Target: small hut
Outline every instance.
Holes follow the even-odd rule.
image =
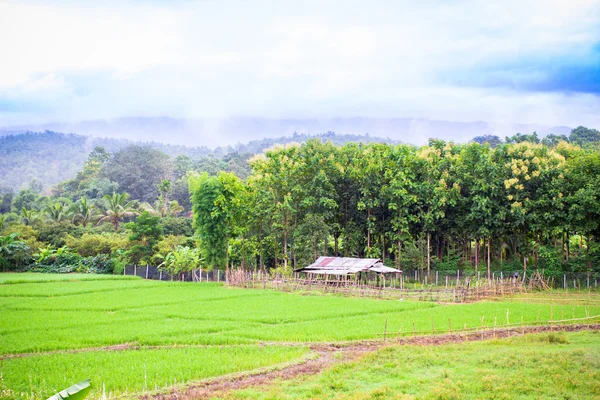
[[[385,266],[380,259],[371,258],[365,259],[357,258],[335,257],[327,257],[321,256],[312,264],[306,267],[297,269],[293,272],[307,274],[310,278],[323,276],[327,281],[331,275],[337,279],[349,280],[351,276],[360,281],[361,278],[368,279],[369,274],[376,274],[378,283],[380,276],[384,277],[388,274],[402,274],[401,270]]]

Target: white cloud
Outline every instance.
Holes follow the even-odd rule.
[[[363,115],[420,117],[451,120],[534,121],[556,124],[598,123],[598,96],[555,93],[525,93],[491,88],[461,87],[458,83],[439,79],[459,71],[538,58],[542,64],[557,57],[572,58],[583,57],[600,38],[600,5],[594,0],[553,1],[535,0],[484,2],[470,0],[447,2],[378,1],[371,4],[359,0],[276,3],[258,0],[250,2],[226,0],[175,3],[145,2],[82,2],[46,4],[41,2],[0,1],[0,45],[4,62],[0,63],[0,97],[47,105],[37,118],[68,119],[107,118],[129,115],[166,115],[196,117],[238,115],[285,116],[344,116]],[[14,120],[15,116],[0,113],[0,118]],[[540,73],[533,70],[527,80]]]

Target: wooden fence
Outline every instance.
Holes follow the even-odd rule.
[[[414,300],[457,303],[475,301],[483,299],[500,298],[510,295],[526,293],[538,288],[547,288],[546,283],[540,276],[526,280],[514,278],[503,278],[474,280],[470,277],[456,279],[452,282],[446,280],[445,285],[438,285],[419,283],[407,283],[402,276],[395,278],[378,278],[365,281],[346,276],[327,277],[297,276],[290,277],[238,269],[227,271],[226,280],[229,285],[247,288],[269,288],[284,291],[313,291],[359,297],[369,297],[393,299],[409,299]]]

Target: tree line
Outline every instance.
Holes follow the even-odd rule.
[[[276,146],[254,157],[231,158],[229,163],[211,164],[182,155],[173,158],[147,146],[133,146],[111,153],[100,147],[94,149],[76,176],[54,187],[52,195],[41,195],[41,186],[33,184],[15,195],[6,192],[0,199],[0,268],[63,272],[72,270],[117,272],[126,264],[151,264],[176,272],[201,267],[208,269],[234,267],[289,270],[310,263],[320,255],[382,258],[386,264],[404,269],[443,270],[470,269],[486,271],[543,268],[549,271],[596,271],[600,254],[600,153],[598,149],[600,134],[595,130],[580,127],[559,140],[541,141],[536,134],[517,134],[504,140],[486,135],[464,145],[435,140],[421,147],[395,143],[357,143],[335,144],[322,138]]]
[[[431,139],[427,146],[351,143],[341,146],[311,140],[301,145],[278,146],[251,160],[252,174],[244,181],[224,172],[213,178],[205,174],[190,179],[195,225],[206,247],[205,263],[222,268],[229,264],[254,268],[300,266],[308,264],[321,255],[383,258],[384,263],[402,268],[453,269],[461,266],[489,272],[495,268],[523,269],[541,267],[555,271],[585,271],[597,266],[600,256],[600,154],[597,147],[573,145],[562,139],[551,147],[534,140],[523,140],[523,135],[517,135],[493,146],[478,143],[458,144]]]

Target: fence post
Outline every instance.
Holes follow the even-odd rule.
[[[566,274],[564,274],[564,289],[568,288],[567,287]]]
[[[436,269],[436,288],[438,285],[438,272]]]
[[[217,270],[217,282],[220,282],[220,270]]]
[[[137,276],[137,267],[134,263],[134,275]]]
[[[148,279],[149,266],[147,263],[146,270],[145,279]]]

